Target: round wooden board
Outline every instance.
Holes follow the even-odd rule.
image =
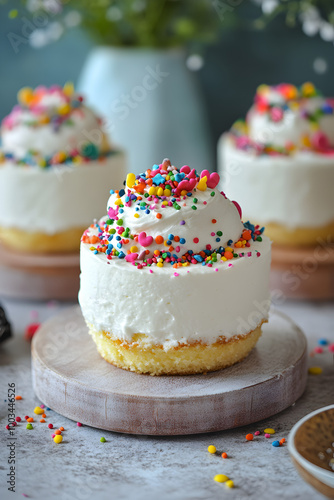
[[[316,247],[294,247],[280,246],[273,243],[272,248],[271,283],[271,289],[280,291],[288,298],[315,300],[330,300],[334,299],[334,245],[326,244],[319,243]]]
[[[148,435],[180,435],[218,431],[252,423],[269,417],[292,405],[301,395],[305,389],[307,370],[306,340],[304,334],[290,319],[278,312],[272,312],[269,321],[263,328],[263,334],[256,347],[244,361],[227,369],[202,375],[186,376],[167,376],[155,377],[133,373],[112,366],[100,357],[86,327],[79,306],[69,309],[45,323],[33,338],[32,349],[32,368],[34,389],[37,396],[44,404],[66,417],[90,426],[112,431]]]
[[[80,263],[80,258],[79,253],[63,254],[30,254],[11,251],[0,244],[0,295],[11,298],[30,300],[76,300],[78,295],[79,287]]]

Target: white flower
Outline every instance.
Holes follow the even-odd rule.
[[[64,24],[68,27],[74,27],[78,26],[81,22],[82,20],[82,16],[80,12],[74,10],[69,12],[64,16]]]
[[[56,41],[60,38],[64,31],[64,29],[62,25],[58,22],[53,22],[49,24],[47,28],[47,31],[49,38],[50,41]]]
[[[264,0],[262,4],[262,10],[264,14],[268,15],[272,13],[278,6],[279,5],[279,1],[277,0]]]
[[[321,38],[325,41],[333,41],[334,39],[334,29],[333,25],[325,21],[324,20],[321,24],[320,29],[320,34]]]
[[[49,42],[49,38],[45,29],[35,29],[31,34],[29,38],[29,42],[32,47],[35,48],[40,48],[46,46]]]
[[[111,21],[119,21],[123,16],[122,12],[118,7],[114,6],[112,7],[110,7],[106,12],[106,18]]]
[[[308,36],[315,36],[319,31],[321,21],[317,19],[313,19],[312,21],[311,19],[303,22],[302,27],[304,33]]]
[[[201,69],[203,67],[204,63],[203,57],[197,54],[191,54],[186,60],[186,65],[190,71],[197,71]]]

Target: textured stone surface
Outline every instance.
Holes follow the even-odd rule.
[[[34,498],[83,500],[92,498],[104,500],[116,499],[153,500],[196,500],[219,499],[228,495],[230,499],[316,499],[323,499],[299,477],[292,464],[286,447],[275,448],[271,446],[272,439],[266,439],[262,435],[249,442],[244,439],[247,433],[272,427],[276,430],[276,439],[286,438],[293,424],[303,416],[317,408],[333,403],[333,382],[334,378],[333,355],[326,353],[310,358],[310,366],[324,366],[323,374],[319,376],[310,376],[305,394],[290,408],[272,418],[250,426],[212,434],[170,438],[156,438],[141,436],[129,436],[82,427],[52,411],[47,412],[47,423],[42,424],[35,415],[34,430],[26,430],[25,419],[15,428],[16,444],[17,498],[23,498],[22,493]],[[0,369],[1,409],[0,438],[2,445],[0,451],[0,497],[5,499],[8,452],[3,444],[7,444],[8,432],[5,428],[7,421],[7,383],[16,383],[16,393],[24,398],[16,403],[16,416],[33,415],[33,408],[40,403],[34,395],[31,386],[30,363],[30,346],[23,338],[24,327],[32,321],[31,310],[38,311],[40,322],[60,310],[58,306],[54,305],[18,303],[2,301],[14,329],[14,338],[0,346]],[[334,309],[332,304],[291,303],[278,303],[278,308],[290,316],[307,334],[310,350],[315,347],[318,339],[327,338],[334,342],[333,326],[334,320]],[[64,441],[58,446],[51,439],[52,432],[46,425],[51,422],[55,427],[64,426]],[[213,481],[213,476],[220,473],[227,474],[235,483],[236,487],[233,491]],[[206,451],[209,444],[214,444],[219,452],[226,451],[230,459],[224,460],[217,455],[211,455]],[[105,443],[100,442],[101,435],[107,439]]]

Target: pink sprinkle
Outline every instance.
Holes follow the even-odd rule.
[[[314,350],[315,353],[319,354],[323,353],[323,348],[319,347],[316,347]]]
[[[81,427],[82,425],[82,423],[78,422],[77,421],[77,426]]]
[[[260,431],[257,431],[253,434],[256,436],[260,435]]]
[[[52,434],[51,436],[52,440],[55,436],[55,434]]]
[[[178,245],[175,249],[175,252],[178,252],[176,253],[180,252],[180,248]]]
[[[179,275],[179,273],[175,272],[174,271],[174,276],[178,277]]]
[[[247,252],[247,256],[250,257],[251,257],[252,253],[251,251],[249,252]]]
[[[329,345],[328,348],[329,352],[334,353],[334,343],[333,343]]]
[[[206,205],[207,205],[207,201],[203,201],[203,204]]]
[[[215,271],[218,272],[218,268],[216,268]]]
[[[270,434],[266,433],[265,436],[265,438],[269,438],[272,436]]]
[[[211,236],[215,236],[215,233],[213,232],[211,232]]]
[[[46,406],[44,404],[40,404],[40,408],[44,408]]]
[[[234,264],[230,263],[229,262],[228,267],[233,267],[233,265]]]
[[[152,275],[153,272],[154,271],[150,269],[149,271]]]

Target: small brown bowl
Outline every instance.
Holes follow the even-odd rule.
[[[309,414],[296,423],[290,432],[288,446],[292,460],[299,474],[310,484],[321,493],[329,498],[334,499],[334,404],[315,411]]]

